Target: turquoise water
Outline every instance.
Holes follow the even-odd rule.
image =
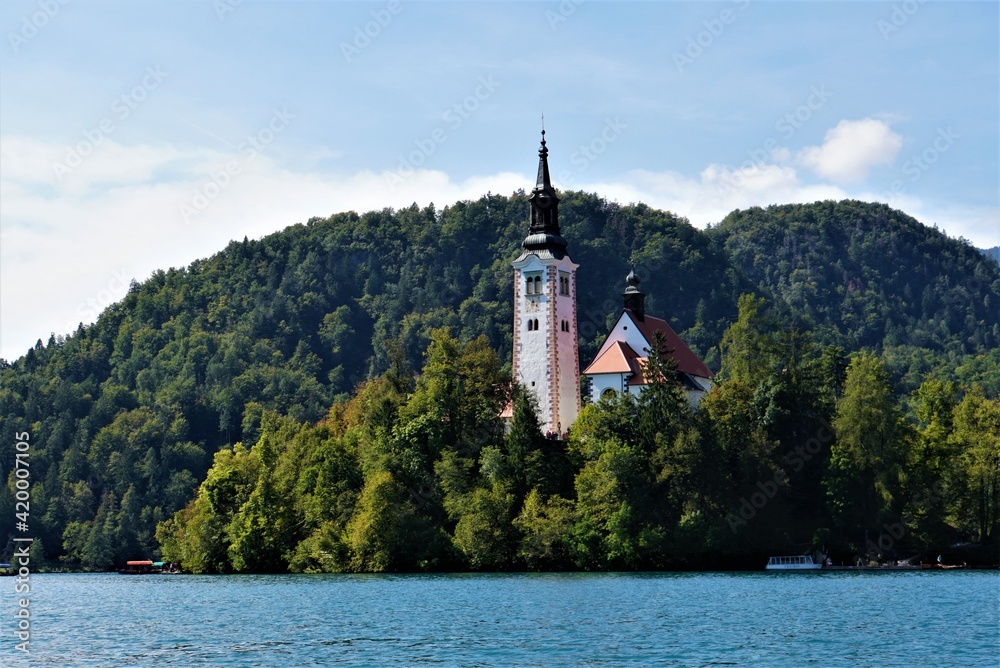
[[[1000,651],[1000,572],[824,573],[770,573],[331,576],[122,576],[110,574],[32,575],[32,634],[30,664],[14,649],[14,579],[0,578],[0,664],[15,666],[413,666],[589,666],[596,665],[769,666],[997,666]]]

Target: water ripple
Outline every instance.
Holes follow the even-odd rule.
[[[811,574],[513,574],[494,575],[127,577],[115,575],[33,575],[31,666],[341,666],[649,666],[815,665],[820,666],[996,666],[1000,648],[1000,574],[995,572],[905,573],[843,573]],[[26,666],[7,634],[0,649],[0,665]],[[15,604],[11,587],[2,582],[2,618],[10,620]]]

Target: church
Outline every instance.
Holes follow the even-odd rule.
[[[624,308],[617,321],[592,362],[584,372],[589,381],[591,401],[596,403],[600,398],[618,393],[637,394],[646,386],[644,370],[649,351],[658,332],[661,336],[669,356],[675,361],[689,405],[695,406],[710,388],[714,375],[701,360],[674,331],[666,321],[645,314],[644,295],[638,288],[641,279],[632,270],[626,278],[627,286],[624,292]]]
[[[558,198],[550,180],[547,148],[543,129],[536,183],[529,197],[530,225],[519,256],[513,263],[514,275],[513,379],[535,395],[543,432],[564,435],[578,415],[581,403],[581,391],[577,320],[577,265],[571,260],[558,223]],[[644,308],[644,293],[638,289],[639,279],[632,270],[627,278],[622,312],[594,359],[584,372],[588,382],[588,400],[595,402],[614,393],[638,394],[646,385],[643,370],[656,333],[661,333],[670,355],[676,362],[689,402],[694,406],[709,389],[714,375],[664,320],[647,315]]]

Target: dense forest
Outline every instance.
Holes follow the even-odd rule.
[[[195,572],[365,572],[437,570],[736,568],[760,567],[769,551],[821,551],[842,562],[894,560],[944,551],[950,559],[993,564],[997,556],[980,543],[995,543],[998,520],[1000,401],[938,381],[926,381],[916,395],[917,424],[907,423],[882,360],[864,352],[847,361],[839,347],[820,349],[803,336],[790,336],[766,315],[763,301],[749,295],[741,299],[739,318],[724,336],[720,383],[693,413],[668,355],[653,354],[646,369],[650,387],[637,398],[625,394],[585,407],[565,443],[542,437],[530,393],[516,387],[508,398],[500,361],[483,336],[463,345],[446,330],[435,330],[418,379],[397,369],[364,383],[350,401],[335,405],[323,421],[307,425],[255,406],[248,419],[248,441],[220,451],[195,500],[157,529],[164,556]],[[506,435],[497,413],[507,400],[513,402],[513,419]]]
[[[37,553],[62,566],[103,569],[140,555],[180,556],[190,570],[373,570],[435,568],[630,568],[678,565],[691,555],[717,559],[821,541],[846,554],[905,526],[895,548],[932,549],[963,541],[995,542],[997,473],[996,402],[1000,392],[1000,267],[975,249],[884,205],[845,201],[740,210],[703,232],[671,214],[640,205],[618,206],[591,194],[563,192],[560,222],[579,270],[580,361],[589,361],[618,310],[630,259],[643,279],[649,312],[665,317],[720,376],[719,386],[696,414],[676,410],[669,385],[640,402],[587,407],[565,446],[537,440],[529,401],[509,388],[512,260],[526,231],[525,194],[455,204],[315,218],[259,240],[235,242],[211,258],[134,283],[125,299],[68,337],[52,336],[14,361],[0,365],[0,539],[14,534],[14,433],[31,433],[31,515]],[[793,451],[820,433],[831,433],[799,473]],[[852,426],[879,406],[877,448]],[[518,407],[510,435],[496,421],[498,403],[510,400]],[[776,488],[750,520],[741,502]],[[923,507],[911,503],[918,489],[933,490]]]

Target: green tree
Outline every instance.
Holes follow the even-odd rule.
[[[517,550],[517,557],[531,570],[565,570],[573,567],[574,560],[572,534],[577,518],[573,502],[559,496],[544,497],[537,489],[533,489],[525,499],[520,515],[514,519],[514,525],[522,537]]]
[[[899,500],[901,469],[907,454],[906,434],[893,393],[890,379],[882,361],[870,353],[861,353],[853,358],[848,367],[843,398],[838,402],[835,423],[836,441],[832,448],[826,484],[835,520],[848,537],[855,538],[862,530],[871,542],[884,530],[885,523],[895,518],[893,511]]]
[[[919,422],[910,462],[908,462],[906,505],[904,519],[910,543],[920,550],[947,545],[950,531],[947,521],[947,509],[951,472],[954,467],[953,414],[957,403],[958,391],[954,383],[929,380],[923,383],[914,394],[916,400],[915,415]]]
[[[773,445],[769,443],[760,424],[760,417],[755,410],[753,389],[742,383],[733,381],[715,386],[704,398],[698,407],[706,417],[706,425],[711,437],[706,443],[708,454],[716,457],[716,470],[719,475],[719,485],[712,493],[721,507],[732,506],[747,486],[767,475],[760,465],[769,459]]]
[[[529,489],[529,478],[534,482],[544,482],[536,479],[541,475],[539,458],[534,453],[539,453],[549,444],[540,431],[540,421],[537,416],[534,395],[521,385],[516,385],[512,395],[512,415],[509,430],[504,441],[506,453],[506,470],[509,474],[513,490],[518,500],[522,499]]]
[[[636,447],[612,440],[604,443],[600,456],[586,463],[576,478],[578,520],[574,530],[574,552],[583,568],[637,568],[648,558],[647,549],[658,547],[661,537],[645,522],[643,510],[649,508],[652,484],[649,457]]]
[[[973,525],[981,543],[985,545],[994,544],[1000,524],[1000,399],[987,399],[979,388],[973,388],[954,409],[954,429],[952,440],[957,452],[960,471],[965,484],[965,490],[959,506],[960,517],[975,518]]]
[[[48,560],[45,553],[44,545],[41,539],[35,539],[31,544],[29,551],[29,558],[32,570],[38,572],[47,570],[48,564]]]
[[[156,534],[164,560],[181,563],[184,570],[194,573],[224,573],[233,570],[229,552],[231,541],[230,525],[234,517],[249,499],[257,484],[261,469],[260,458],[251,454],[240,442],[231,449],[220,450],[215,456],[213,465],[194,500],[157,527]]]
[[[115,523],[117,503],[113,494],[109,491],[105,496],[91,525],[81,552],[76,555],[85,569],[102,571],[111,569],[114,565],[117,557],[115,542]]]
[[[643,374],[646,386],[639,395],[636,407],[636,435],[640,443],[651,452],[659,444],[673,442],[684,428],[690,413],[689,406],[684,393],[676,363],[662,333],[656,332],[643,369]]]
[[[346,527],[346,542],[351,552],[351,569],[357,572],[382,572],[398,570],[402,564],[402,555],[404,548],[404,529],[406,509],[403,503],[404,490],[389,471],[379,471],[367,478],[359,499],[355,513]]]
[[[517,544],[517,534],[512,524],[515,496],[502,482],[488,487],[477,487],[466,497],[465,504],[455,528],[454,542],[473,569],[494,571],[511,569]]]
[[[722,356],[722,363],[718,380],[740,382],[754,389],[772,370],[776,345],[773,322],[764,312],[765,300],[750,294],[744,294],[739,297],[737,320],[724,332],[720,345]]]

